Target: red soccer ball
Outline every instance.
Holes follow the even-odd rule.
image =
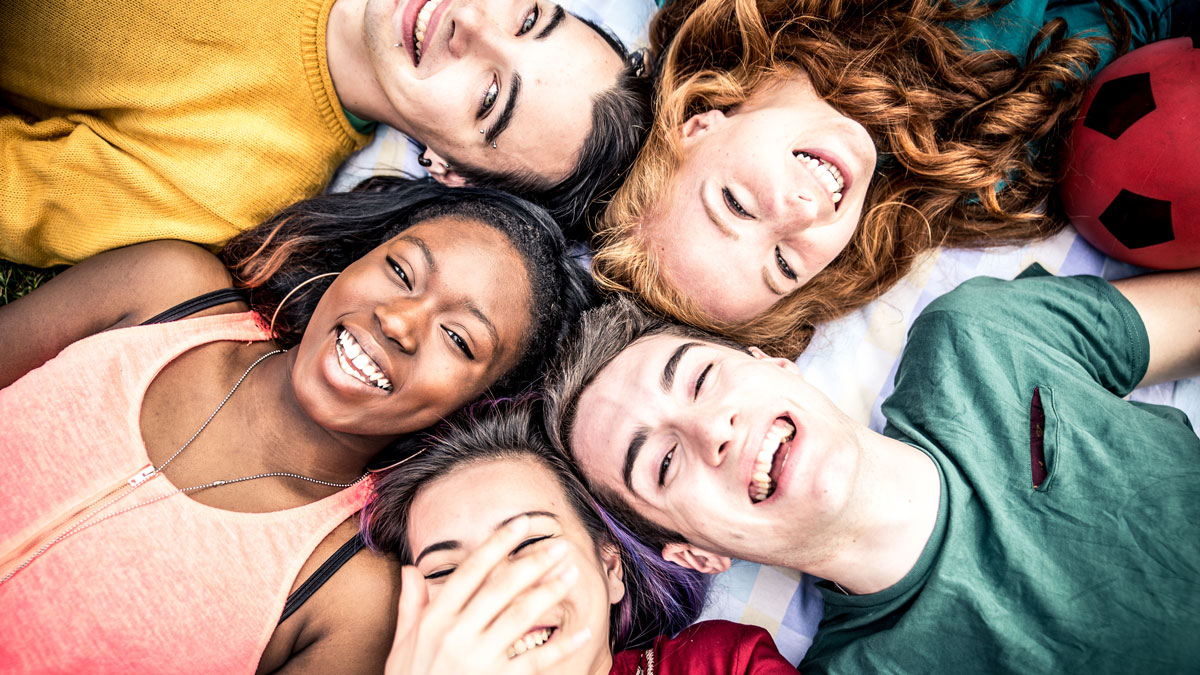
[[[1200,266],[1200,52],[1187,37],[1157,42],[1132,51],[1111,63],[1096,76],[1072,130],[1066,155],[1067,173],[1059,188],[1068,215],[1079,232],[1099,250],[1112,257],[1141,266],[1162,269],[1180,269]]]

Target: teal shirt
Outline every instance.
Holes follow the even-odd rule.
[[[1043,25],[1059,16],[1067,21],[1069,35],[1111,37],[1098,3],[1093,0],[1015,0],[988,17],[965,24],[955,24],[951,26],[969,46],[977,50],[1000,49],[1023,58],[1034,35]],[[1131,49],[1170,36],[1172,0],[1121,0],[1120,4],[1126,9],[1130,20],[1132,34]],[[1114,52],[1110,45],[1101,45],[1099,49],[1103,58],[1098,70],[1112,60]]]
[[[848,596],[824,587],[825,616],[801,673],[1182,673],[1200,669],[1200,439],[1177,409],[1121,400],[1145,375],[1149,344],[1138,313],[1110,284],[1096,277],[1027,276],[1011,282],[976,278],[932,303],[914,323],[896,377],[896,388],[882,409],[889,422],[884,434],[920,448],[936,463],[943,483],[936,527],[915,567],[896,585],[872,595]],[[1045,417],[1041,430],[1047,476],[1034,487],[1031,400],[1037,388]]]

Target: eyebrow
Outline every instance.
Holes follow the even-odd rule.
[[[482,322],[489,333],[494,344],[499,345],[500,342],[498,332],[494,325],[482,311],[479,307],[469,300],[464,300],[462,303],[466,310]]]
[[[636,494],[632,484],[632,473],[633,467],[641,450],[648,438],[649,432],[648,428],[641,426],[636,431],[627,449],[623,467],[623,480],[625,485],[630,492]]]
[[[462,543],[457,540],[445,540],[426,547],[416,558],[413,564],[418,565],[422,559],[435,552],[451,550],[457,550],[462,548]],[[499,522],[493,529],[493,531],[498,530],[519,517],[526,516],[532,517],[537,516],[549,517],[557,521],[559,516],[551,512],[545,511],[534,510],[521,513],[515,514]]]
[[[670,393],[673,383],[678,365],[684,354],[693,347],[699,346],[699,342],[685,342],[675,349],[665,365],[661,378],[660,384],[665,393]]]
[[[561,5],[556,5],[552,16],[549,23],[533,38],[536,40],[542,40],[549,36],[562,22],[567,14]]]
[[[509,94],[508,98],[503,109],[497,117],[494,125],[487,130],[484,139],[486,144],[492,144],[505,131],[511,122],[520,92],[521,82],[520,74],[514,71],[508,88]]]
[[[426,242],[422,239],[414,235],[404,235],[400,237],[400,241],[410,243],[418,247],[421,252],[426,263],[431,272],[436,270],[436,264],[430,249]]]
[[[764,267],[762,276],[765,283],[772,292],[778,295],[783,296],[787,295],[787,292],[778,287],[775,283],[768,268]]]

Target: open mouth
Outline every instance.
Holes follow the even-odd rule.
[[[423,44],[429,22],[435,10],[439,7],[443,0],[427,0],[417,14],[413,31],[414,59],[415,63],[419,65],[421,57]]]
[[[517,640],[507,648],[507,654],[510,659],[542,646],[548,642],[553,634],[557,631],[557,627],[539,627],[531,630],[523,637]]]
[[[336,349],[339,365],[344,372],[365,384],[390,392],[394,389],[392,384],[379,367],[363,350],[358,342],[343,326],[338,333],[336,344]]]
[[[832,201],[836,210],[841,201],[843,191],[845,187],[845,180],[841,171],[835,164],[821,157],[802,151],[793,151],[793,155],[811,172],[821,186],[830,193]]]
[[[765,436],[757,455],[748,489],[748,493],[752,503],[762,502],[775,492],[780,473],[788,455],[788,450],[780,451],[784,445],[795,437],[796,429],[793,423],[784,415],[774,421]]]

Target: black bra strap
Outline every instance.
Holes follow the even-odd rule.
[[[141,323],[141,325],[149,325],[169,322],[184,318],[197,312],[231,302],[238,301],[246,302],[247,298],[243,291],[231,288],[226,288],[208,292],[180,303]]]
[[[366,546],[361,534],[356,534],[334,553],[294,592],[286,600],[279,623],[280,624],[292,614],[338,570],[351,558]]]

